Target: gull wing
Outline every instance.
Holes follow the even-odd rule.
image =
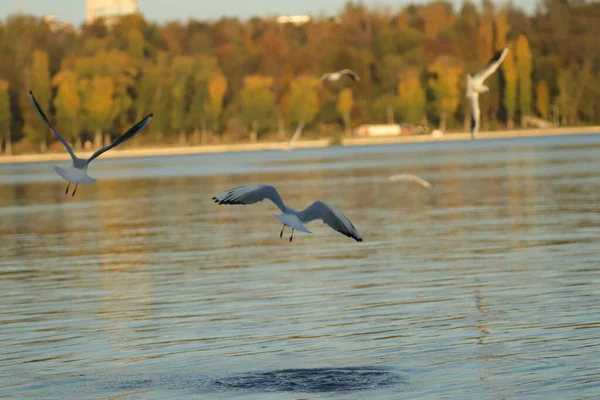
[[[296,131],[295,132],[292,137],[288,143],[288,147],[292,148],[291,147],[295,141],[299,138],[303,130],[304,124],[305,123],[300,123],[297,127]]]
[[[330,204],[320,201],[316,201],[298,214],[301,220],[305,223],[315,220],[321,220],[333,229],[361,243],[362,238],[357,230],[347,217],[346,217]]]
[[[508,48],[505,48],[500,51],[496,52],[492,58],[488,62],[484,68],[476,74],[474,75],[473,79],[478,80],[481,84],[491,75],[495,72],[503,61],[506,56],[508,52]]]
[[[325,73],[319,78],[320,82],[323,82],[329,78],[330,74],[331,73]]]
[[[356,73],[349,69],[345,69],[338,72],[341,74],[345,74],[349,76],[352,79],[357,82],[361,81],[360,80],[359,76]]]
[[[29,95],[34,107],[38,113],[49,127],[56,137],[64,146],[70,155],[73,160],[77,159],[70,145],[60,134],[53,126],[50,122],[39,104],[30,90]]]
[[[402,174],[398,175],[394,175],[387,178],[391,181],[408,180],[413,181],[423,186],[423,187],[430,188],[431,186],[432,185],[428,182],[416,176],[408,174]]]
[[[110,144],[96,151],[87,161],[88,163],[102,154],[107,151],[113,148],[118,146],[128,140],[136,136],[143,128],[147,126],[153,117],[153,113],[151,113],[133,126],[121,136],[114,141]]]
[[[278,192],[274,186],[261,184],[253,184],[234,188],[228,191],[213,197],[214,202],[219,204],[240,205],[238,204],[246,205],[253,204],[267,199],[271,201],[283,212],[285,212],[285,206]]]
[[[474,91],[469,97],[471,108],[471,134],[473,139],[474,139],[479,129],[480,123],[480,111],[478,99],[478,94]]]

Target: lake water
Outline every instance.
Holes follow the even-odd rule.
[[[0,398],[94,399],[121,398],[166,399],[365,399],[600,398],[600,134],[526,139],[495,140],[189,156],[98,160],[88,171],[99,182],[79,188],[76,197],[64,196],[65,185],[48,163],[0,165]],[[289,206],[303,208],[318,198],[332,203],[352,221],[365,239],[360,244],[315,221],[308,226],[314,234],[295,233],[293,242],[280,238],[275,206],[266,202],[250,206],[218,206],[211,201],[212,195],[248,183],[274,183]],[[411,182],[390,182],[390,174],[413,173],[432,183],[430,190]]]

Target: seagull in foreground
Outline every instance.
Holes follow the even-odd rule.
[[[286,151],[290,151],[291,150],[294,143],[301,135],[302,131],[303,131],[304,123],[300,123],[297,127],[296,131],[295,132],[292,137],[288,143],[287,147],[285,149]]]
[[[413,181],[418,183],[424,187],[428,188],[432,187],[430,183],[416,176],[408,174],[403,174],[399,175],[394,175],[387,178],[391,181],[408,180]]]
[[[281,210],[282,215],[273,215],[282,222],[283,226],[280,235],[282,237],[285,226],[292,228],[292,232],[289,241],[292,242],[294,230],[311,233],[304,225],[314,220],[321,220],[335,230],[361,243],[362,238],[357,230],[349,220],[335,208],[330,204],[320,201],[316,201],[302,211],[297,211],[285,205],[282,200],[278,192],[274,186],[261,184],[254,184],[235,188],[213,197],[214,203],[235,205],[242,204],[253,204],[261,201],[267,199],[271,201]]]
[[[479,128],[480,121],[479,94],[489,91],[489,86],[484,85],[484,81],[496,71],[508,53],[508,48],[504,48],[496,53],[488,62],[484,68],[473,76],[467,75],[467,80],[466,97],[470,100],[471,110],[471,131],[472,139],[475,139]]]
[[[72,160],[72,164],[69,168],[54,167],[55,171],[65,180],[69,182],[64,194],[68,194],[69,188],[71,183],[75,183],[75,188],[72,193],[72,197],[76,193],[78,184],[89,184],[93,183],[97,180],[87,175],[87,169],[90,162],[105,152],[136,136],[151,120],[154,115],[151,113],[132,127],[120,137],[110,144],[98,150],[88,159],[83,159],[76,157],[70,145],[59,133],[52,125],[41,108],[31,91],[30,92],[30,97],[34,107],[57,138],[64,146],[70,155]]]
[[[360,80],[359,76],[356,73],[349,69],[344,69],[339,71],[330,73],[326,73],[321,76],[320,81],[323,82],[331,82],[338,81],[343,75],[347,75],[356,82],[359,82]]]

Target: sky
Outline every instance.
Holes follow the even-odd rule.
[[[207,19],[217,19],[223,16],[234,16],[244,19],[254,16],[260,16],[268,14],[287,15],[309,14],[316,15],[323,12],[327,15],[334,15],[342,9],[347,0],[197,0],[138,0],[142,12],[147,19],[156,21],[160,23],[172,20],[186,21],[190,18],[202,20]],[[50,14],[56,15],[61,22],[67,22],[78,25],[85,20],[85,0],[0,0],[0,19],[4,19],[9,15],[15,13],[19,8],[19,4],[24,13],[42,16]],[[362,3],[368,6],[389,6],[393,10],[402,8],[405,4],[429,2],[427,0],[363,0]],[[534,11],[537,0],[522,0],[515,2],[529,12]],[[456,10],[462,4],[462,0],[449,0],[454,4]],[[495,0],[496,4],[504,4],[504,0]],[[475,0],[476,5],[481,1]]]

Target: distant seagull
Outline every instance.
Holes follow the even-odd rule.
[[[479,129],[480,121],[479,94],[489,91],[489,87],[483,84],[485,80],[496,71],[508,53],[508,48],[505,48],[498,52],[491,58],[483,69],[472,77],[467,74],[467,84],[466,97],[470,100],[471,110],[471,131],[472,139],[476,139],[475,138]]]
[[[89,184],[93,183],[97,180],[87,175],[87,169],[90,162],[105,152],[132,138],[136,135],[149,123],[153,116],[152,112],[142,120],[136,124],[120,137],[110,144],[101,149],[97,150],[89,159],[83,159],[76,157],[70,145],[59,133],[52,125],[41,108],[31,91],[30,92],[30,98],[35,108],[45,122],[58,139],[65,147],[72,159],[72,164],[69,168],[54,167],[55,171],[65,180],[69,182],[64,194],[67,195],[71,183],[75,183],[75,188],[71,195],[74,196],[76,192],[78,184]]]
[[[292,148],[295,141],[298,140],[301,135],[302,131],[303,131],[304,123],[300,123],[297,127],[296,131],[295,132],[292,137],[288,143],[286,148],[285,149],[286,151],[290,151]]]
[[[361,243],[362,239],[357,230],[349,220],[335,208],[330,204],[320,201],[316,201],[302,211],[297,211],[285,205],[282,200],[278,192],[274,186],[259,184],[238,187],[213,197],[214,203],[235,205],[242,204],[253,204],[261,201],[267,199],[271,201],[281,210],[282,215],[273,215],[282,222],[283,226],[280,235],[282,238],[285,225],[293,229],[289,241],[292,242],[294,230],[311,233],[304,225],[314,220],[321,220],[335,230]]]
[[[416,176],[408,174],[402,174],[400,175],[389,176],[391,177],[387,178],[391,181],[408,180],[413,181],[418,183],[424,187],[428,188],[432,187],[430,183]]]
[[[352,79],[357,82],[361,81],[359,77],[356,73],[349,69],[344,69],[339,71],[330,73],[326,73],[321,76],[320,81],[323,82],[331,82],[338,81],[343,75],[347,75]]]

